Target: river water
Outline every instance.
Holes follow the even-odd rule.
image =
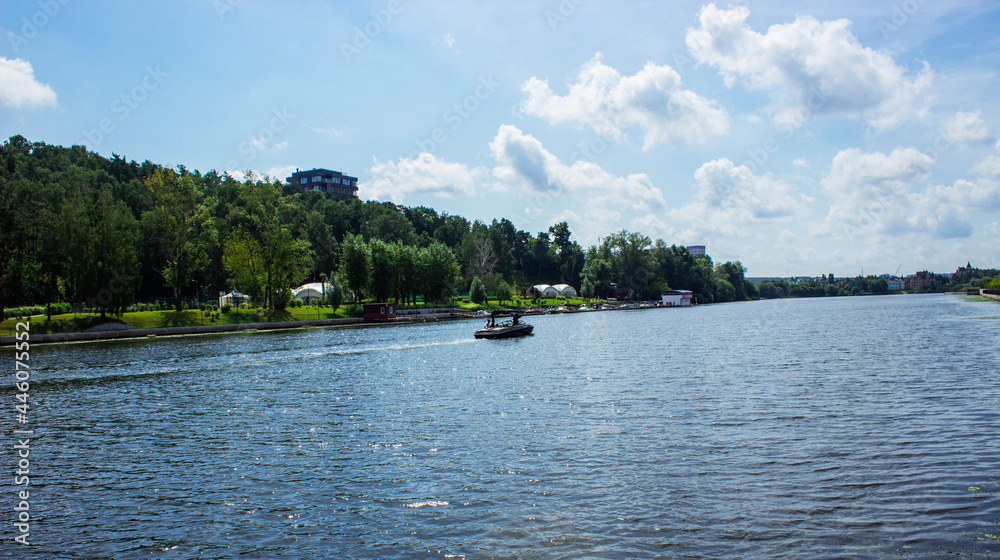
[[[397,327],[327,329],[32,347],[31,548],[13,544],[14,530],[6,523],[2,551],[23,558],[395,558],[411,559],[702,558],[1000,558],[1000,305],[943,295],[767,301],[668,309],[532,317],[534,337],[503,341],[473,340],[479,322],[461,321]],[[0,503],[9,514],[15,490],[8,475]],[[16,458],[8,443],[2,461],[13,470]]]

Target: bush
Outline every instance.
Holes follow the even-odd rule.
[[[292,301],[292,290],[287,288],[282,290],[278,290],[272,297],[273,308],[279,310],[286,309]]]
[[[303,300],[300,298],[296,298],[290,303],[292,303],[292,307],[297,308],[299,308],[303,306]]]
[[[15,316],[20,317],[44,314],[46,309],[42,306],[20,306],[22,307],[4,308],[4,316],[7,317]]]
[[[221,313],[224,314],[228,314],[230,311],[231,307],[228,305],[223,305],[221,308]]]
[[[72,306],[69,302],[51,303],[51,311],[53,315],[64,314],[72,312]]]

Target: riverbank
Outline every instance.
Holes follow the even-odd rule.
[[[227,333],[246,331],[283,330],[310,327],[341,327],[362,325],[373,326],[392,324],[407,324],[470,318],[472,315],[450,311],[445,313],[418,314],[403,316],[384,322],[367,322],[360,318],[343,318],[242,323],[143,328],[126,328],[78,332],[60,333],[32,334],[29,339],[31,344],[46,344],[159,337],[164,336],[184,336],[202,334]],[[0,336],[0,347],[13,346],[17,341],[15,336]]]

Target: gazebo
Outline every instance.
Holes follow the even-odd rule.
[[[243,303],[249,303],[252,299],[247,295],[242,293],[235,289],[233,291],[227,294],[223,292],[220,292],[219,301],[219,307],[227,306],[230,307],[237,307]]]

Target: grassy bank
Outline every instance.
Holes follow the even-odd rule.
[[[111,322],[127,325],[134,328],[154,328],[284,321],[309,320],[360,317],[362,309],[360,305],[348,304],[337,308],[309,306],[291,307],[269,313],[261,309],[231,309],[224,313],[220,310],[207,311],[189,310],[178,312],[170,310],[136,311],[117,316],[85,313],[71,313],[57,314],[48,319],[43,314],[30,317],[32,333],[60,333],[85,331],[98,325]],[[518,297],[501,305],[497,300],[490,300],[485,304],[472,303],[466,298],[458,298],[453,302],[456,308],[468,311],[507,309],[513,307],[549,307],[591,305],[597,300],[577,297],[541,298],[535,300]],[[0,335],[14,335],[17,321],[26,319],[8,318],[0,324]],[[399,310],[438,306],[421,302],[416,305],[398,306]]]
[[[70,313],[55,315],[49,320],[44,315],[30,317],[32,333],[55,333],[84,331],[100,324],[111,322],[123,324],[135,328],[152,328],[279,321],[286,321],[341,318],[360,315],[360,306],[343,306],[338,308],[306,306],[275,311],[269,314],[260,309],[232,309],[225,313],[214,311],[187,310],[179,312],[171,310],[129,312],[119,316],[110,316],[102,317],[98,314]],[[0,322],[0,335],[8,335],[13,333],[18,319],[14,318]]]

